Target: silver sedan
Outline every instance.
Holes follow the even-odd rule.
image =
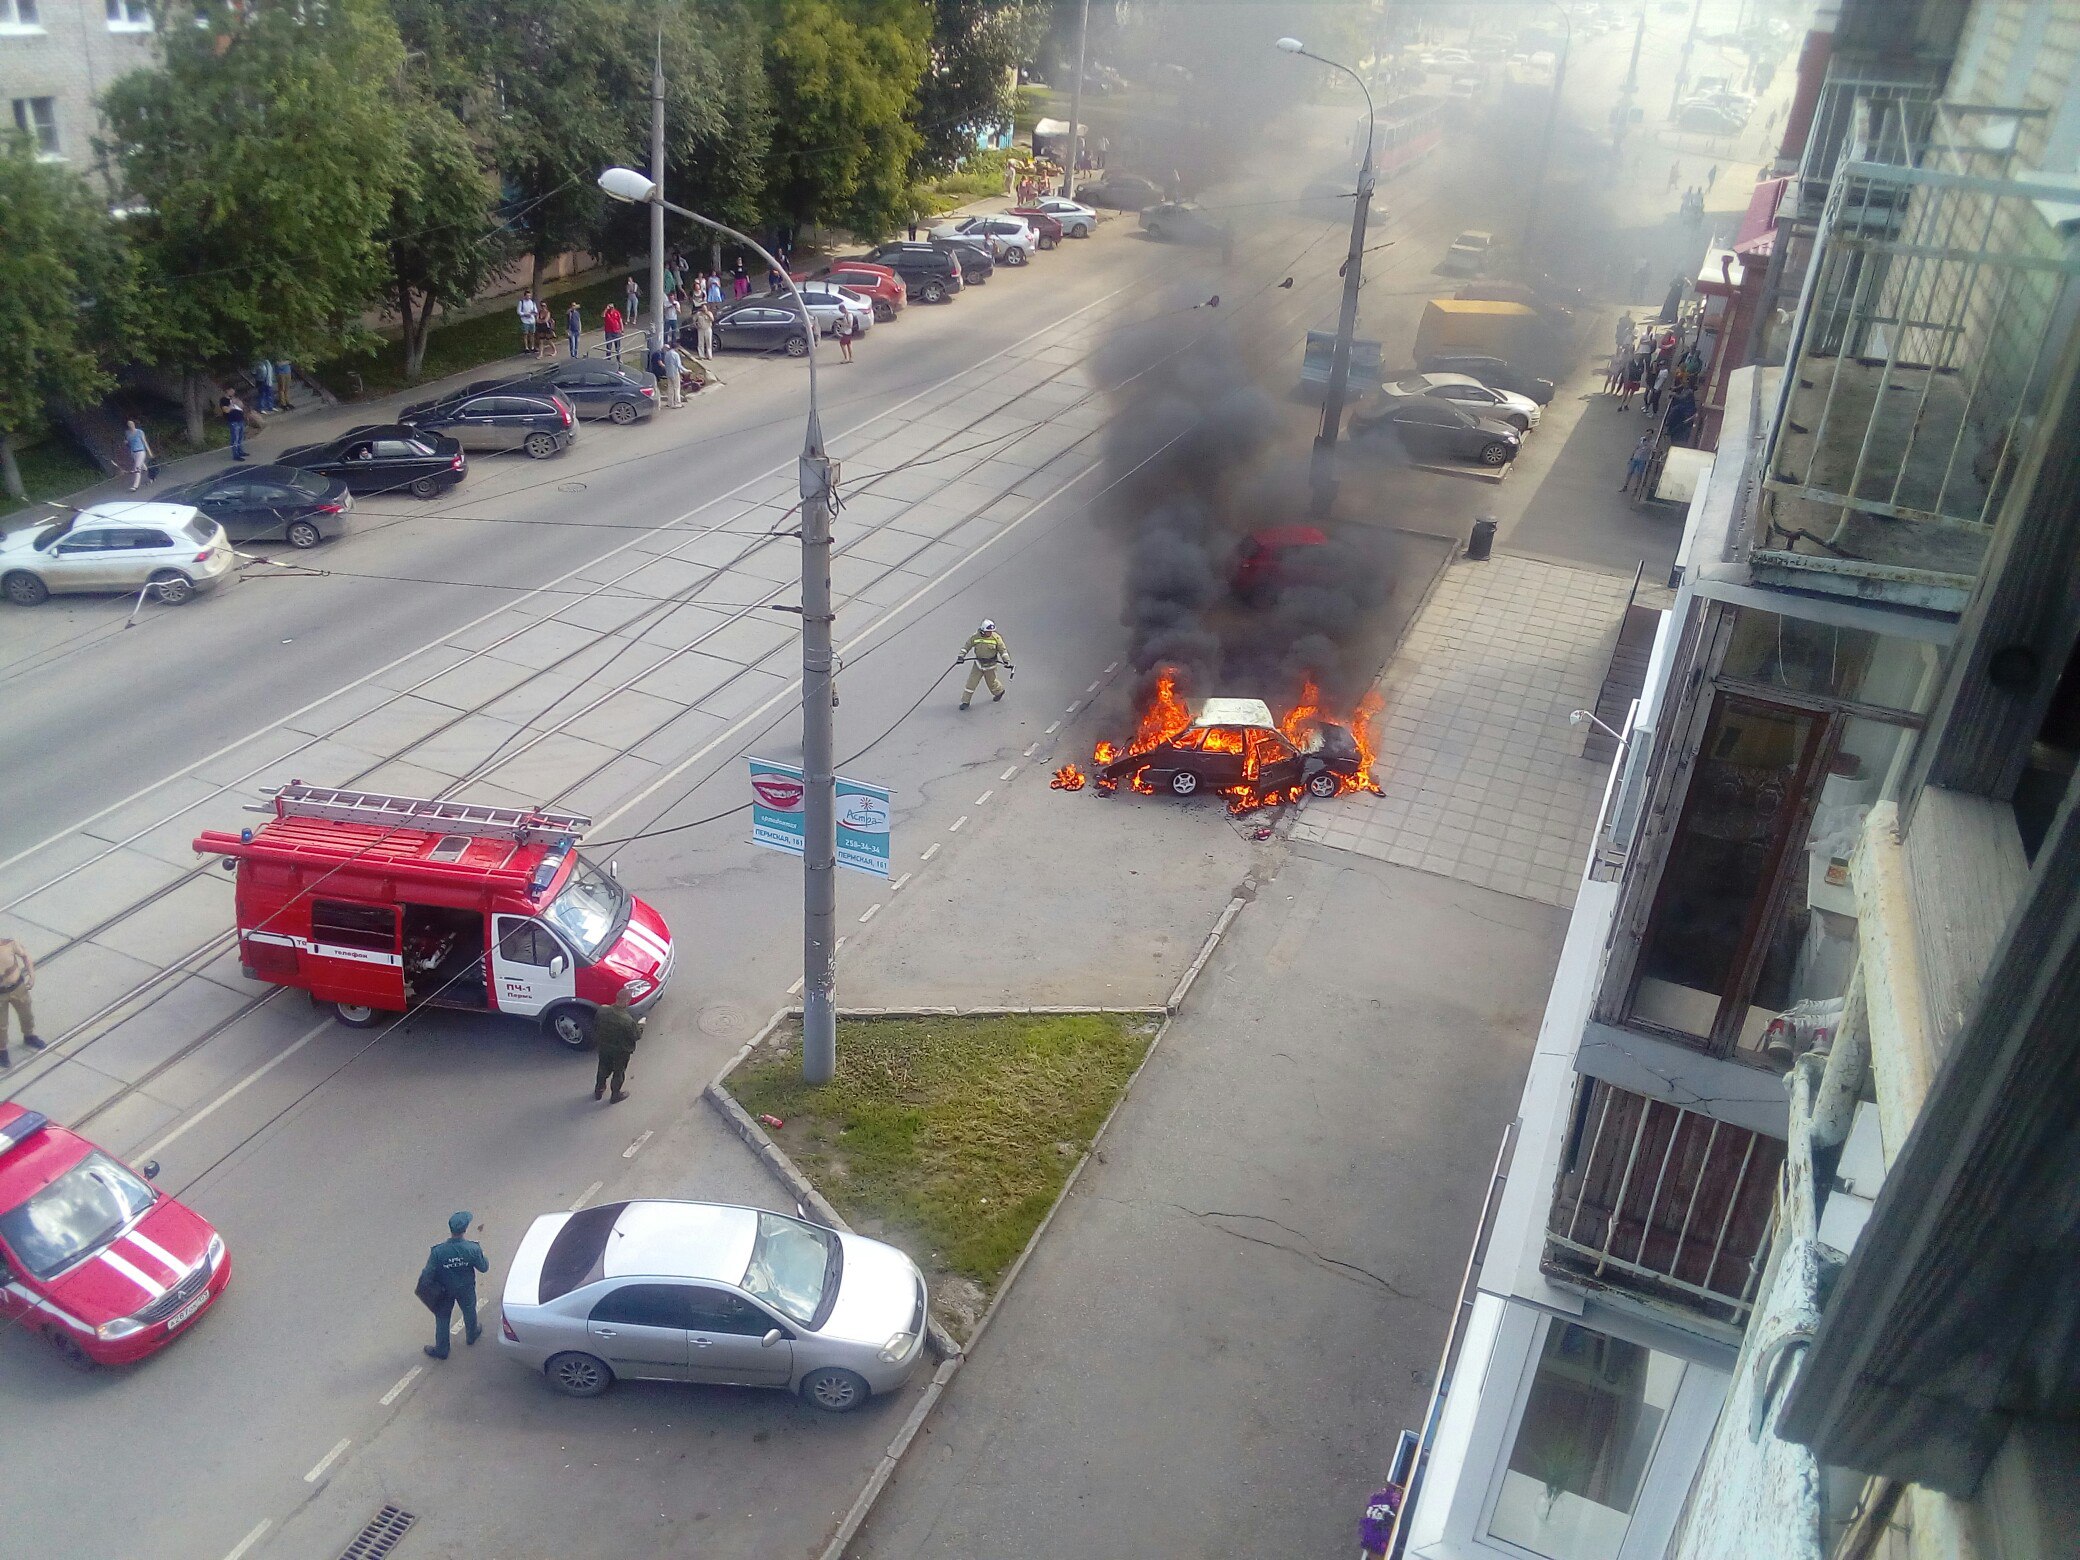
[[[760,1209],[698,1202],[628,1201],[538,1217],[523,1238],[504,1286],[501,1337],[504,1348],[569,1396],[594,1397],[622,1378],[768,1387],[796,1392],[820,1408],[841,1413],[902,1385],[922,1358],[928,1301],[923,1276],[904,1253],[881,1242]]]

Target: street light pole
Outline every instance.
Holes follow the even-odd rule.
[[[662,202],[665,142],[664,77],[662,62],[662,35],[659,31],[654,59],[651,106],[651,144],[650,175],[657,187],[660,197],[650,205],[650,288],[651,316],[648,336],[652,349],[663,350],[663,279],[665,266],[664,233],[665,208]]]
[[[1349,67],[1306,50],[1299,39],[1287,37],[1277,40],[1277,48],[1343,72],[1356,82],[1367,104],[1368,120],[1365,150],[1359,174],[1348,252],[1342,271],[1344,288],[1320,430],[1314,443],[1310,466],[1311,512],[1317,519],[1329,516],[1335,495],[1334,455],[1347,398],[1351,353],[1357,318],[1367,226],[1375,187],[1374,154],[1376,119],[1369,89],[1360,74]]]
[[[820,423],[816,350],[818,329],[794,280],[773,256],[748,235],[663,199],[656,181],[627,168],[611,168],[598,177],[601,189],[615,199],[652,205],[727,236],[756,254],[783,282],[803,322],[807,340],[809,411],[798,469],[802,509],[802,574],[801,581],[804,810],[804,909],[803,1076],[811,1084],[827,1083],[835,1072],[835,807],[832,615],[829,574],[837,468],[827,455]]]
[[[1085,70],[1089,11],[1089,0],[1082,0],[1078,32],[1076,76],[1072,88],[1071,118],[1068,161],[1064,173],[1063,198],[1073,198],[1076,187],[1082,142],[1081,110]]]
[[[1565,8],[1555,0],[1555,8],[1563,23],[1563,47],[1556,61],[1554,80],[1540,142],[1536,174],[1526,205],[1526,219],[1521,247],[1528,257],[1535,242],[1559,108],[1564,87],[1565,68],[1571,51],[1571,18]]]

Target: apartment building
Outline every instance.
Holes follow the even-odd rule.
[[[1844,1],[1804,53],[1803,126],[1747,239],[1769,234],[1747,333],[1722,331],[1718,447],[1689,505],[1676,585],[1619,748],[1514,1130],[1503,1149],[1396,1539],[1397,1552],[1430,1560],[1788,1560],[2072,1555],[2080,1528],[2080,1132],[2080,827],[2070,783],[2080,751],[2080,148],[2080,0]]]
[[[153,19],[144,0],[0,0],[0,97],[7,99],[11,127],[31,137],[42,157],[66,162],[83,173],[100,166],[92,143],[102,127],[97,104],[101,95],[121,75],[149,64]]]

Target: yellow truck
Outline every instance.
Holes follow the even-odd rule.
[[[1513,362],[1521,361],[1543,347],[1543,323],[1538,310],[1522,303],[1437,297],[1427,303],[1416,335],[1414,356],[1418,362],[1434,357],[1478,355]]]

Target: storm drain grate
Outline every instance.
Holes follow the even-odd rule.
[[[417,1519],[415,1514],[386,1503],[342,1553],[338,1560],[377,1560],[390,1554]]]

